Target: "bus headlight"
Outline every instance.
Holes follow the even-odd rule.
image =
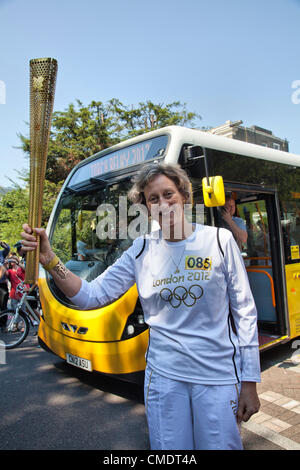
[[[135,329],[133,325],[131,324],[130,323],[127,327],[127,334],[128,336],[132,336],[134,333]]]
[[[124,340],[132,338],[140,334],[144,331],[148,329],[148,325],[144,322],[144,318],[142,308],[139,299],[138,300],[134,311],[128,318],[121,337],[121,340]]]

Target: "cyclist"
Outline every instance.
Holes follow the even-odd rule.
[[[4,264],[5,259],[7,256],[10,250],[10,246],[6,243],[4,242],[0,242],[0,246],[4,249],[0,251],[0,311],[6,309],[9,296],[9,291],[7,281],[6,270]],[[3,326],[0,321],[0,326]]]
[[[25,269],[23,264],[19,262],[17,257],[6,258],[5,263],[6,268],[5,272],[9,281],[11,285],[9,296],[11,303],[11,307],[15,310],[20,299],[17,297],[16,292],[17,287],[19,284],[24,282],[25,276]]]
[[[40,315],[38,309],[38,302],[37,298],[38,294],[38,288],[36,285],[35,289],[31,290],[30,297],[34,297],[37,299],[35,300],[28,300],[29,304],[36,314],[39,319]],[[23,249],[21,240],[19,240],[14,246],[16,249],[18,254],[22,259],[22,265],[25,269],[26,263],[26,254]],[[36,321],[34,319],[32,324],[37,325]]]

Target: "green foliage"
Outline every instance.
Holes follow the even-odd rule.
[[[20,233],[22,229],[22,223],[28,219],[28,205],[29,195],[28,190],[19,187],[5,194],[0,201],[0,240],[9,243],[11,247],[20,239]]]
[[[59,214],[59,218],[56,225],[56,229],[54,235],[52,239],[52,246],[54,251],[57,255],[64,263],[69,260],[72,256],[71,247],[71,225],[70,210],[63,209]]]
[[[155,104],[148,100],[146,103],[140,102],[137,108],[130,106],[126,106],[117,99],[112,99],[109,103],[108,108],[112,117],[112,122],[115,126],[114,134],[118,140],[125,139],[167,126],[174,125],[191,126],[195,120],[200,120],[201,116],[195,113],[186,111],[186,105],[176,101],[166,105],[160,104]]]
[[[15,185],[15,188],[5,194],[0,200],[0,240],[9,243],[11,247],[21,238],[22,225],[28,221],[28,215],[29,195],[28,184],[25,189]],[[46,227],[50,215],[55,201],[60,190],[60,186],[45,180],[43,210],[42,227]]]

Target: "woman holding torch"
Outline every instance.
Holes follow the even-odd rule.
[[[242,449],[239,425],[260,409],[255,383],[260,381],[260,371],[257,332],[257,315],[246,272],[237,244],[228,230],[220,229],[219,233],[223,254],[218,243],[216,228],[189,223],[184,215],[184,205],[191,200],[190,182],[186,174],[179,166],[160,164],[150,164],[141,169],[129,194],[131,201],[146,204],[148,211],[159,223],[160,229],[142,237],[135,239],[131,247],[111,266],[97,278],[89,283],[81,279],[66,268],[52,250],[45,230],[24,225],[23,240],[23,249],[28,252],[36,250],[37,244],[33,231],[40,237],[39,261],[52,276],[59,289],[79,308],[88,309],[106,305],[124,294],[132,285],[136,283],[146,322],[149,326],[149,344],[146,356],[145,387],[145,402],[151,449]],[[229,320],[231,311],[235,326],[235,333]]]

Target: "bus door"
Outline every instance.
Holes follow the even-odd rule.
[[[250,187],[246,188],[234,185],[226,189],[226,194],[228,189],[236,202],[236,217],[243,219],[248,235],[247,242],[242,245],[241,250],[248,275],[250,285],[256,304],[258,315],[258,326],[260,349],[266,349],[276,343],[287,339],[287,330],[288,332],[284,265],[283,250],[281,235],[277,192],[270,190],[264,190],[260,188]],[[219,225],[223,226],[220,222],[220,210],[218,210],[219,218]]]

